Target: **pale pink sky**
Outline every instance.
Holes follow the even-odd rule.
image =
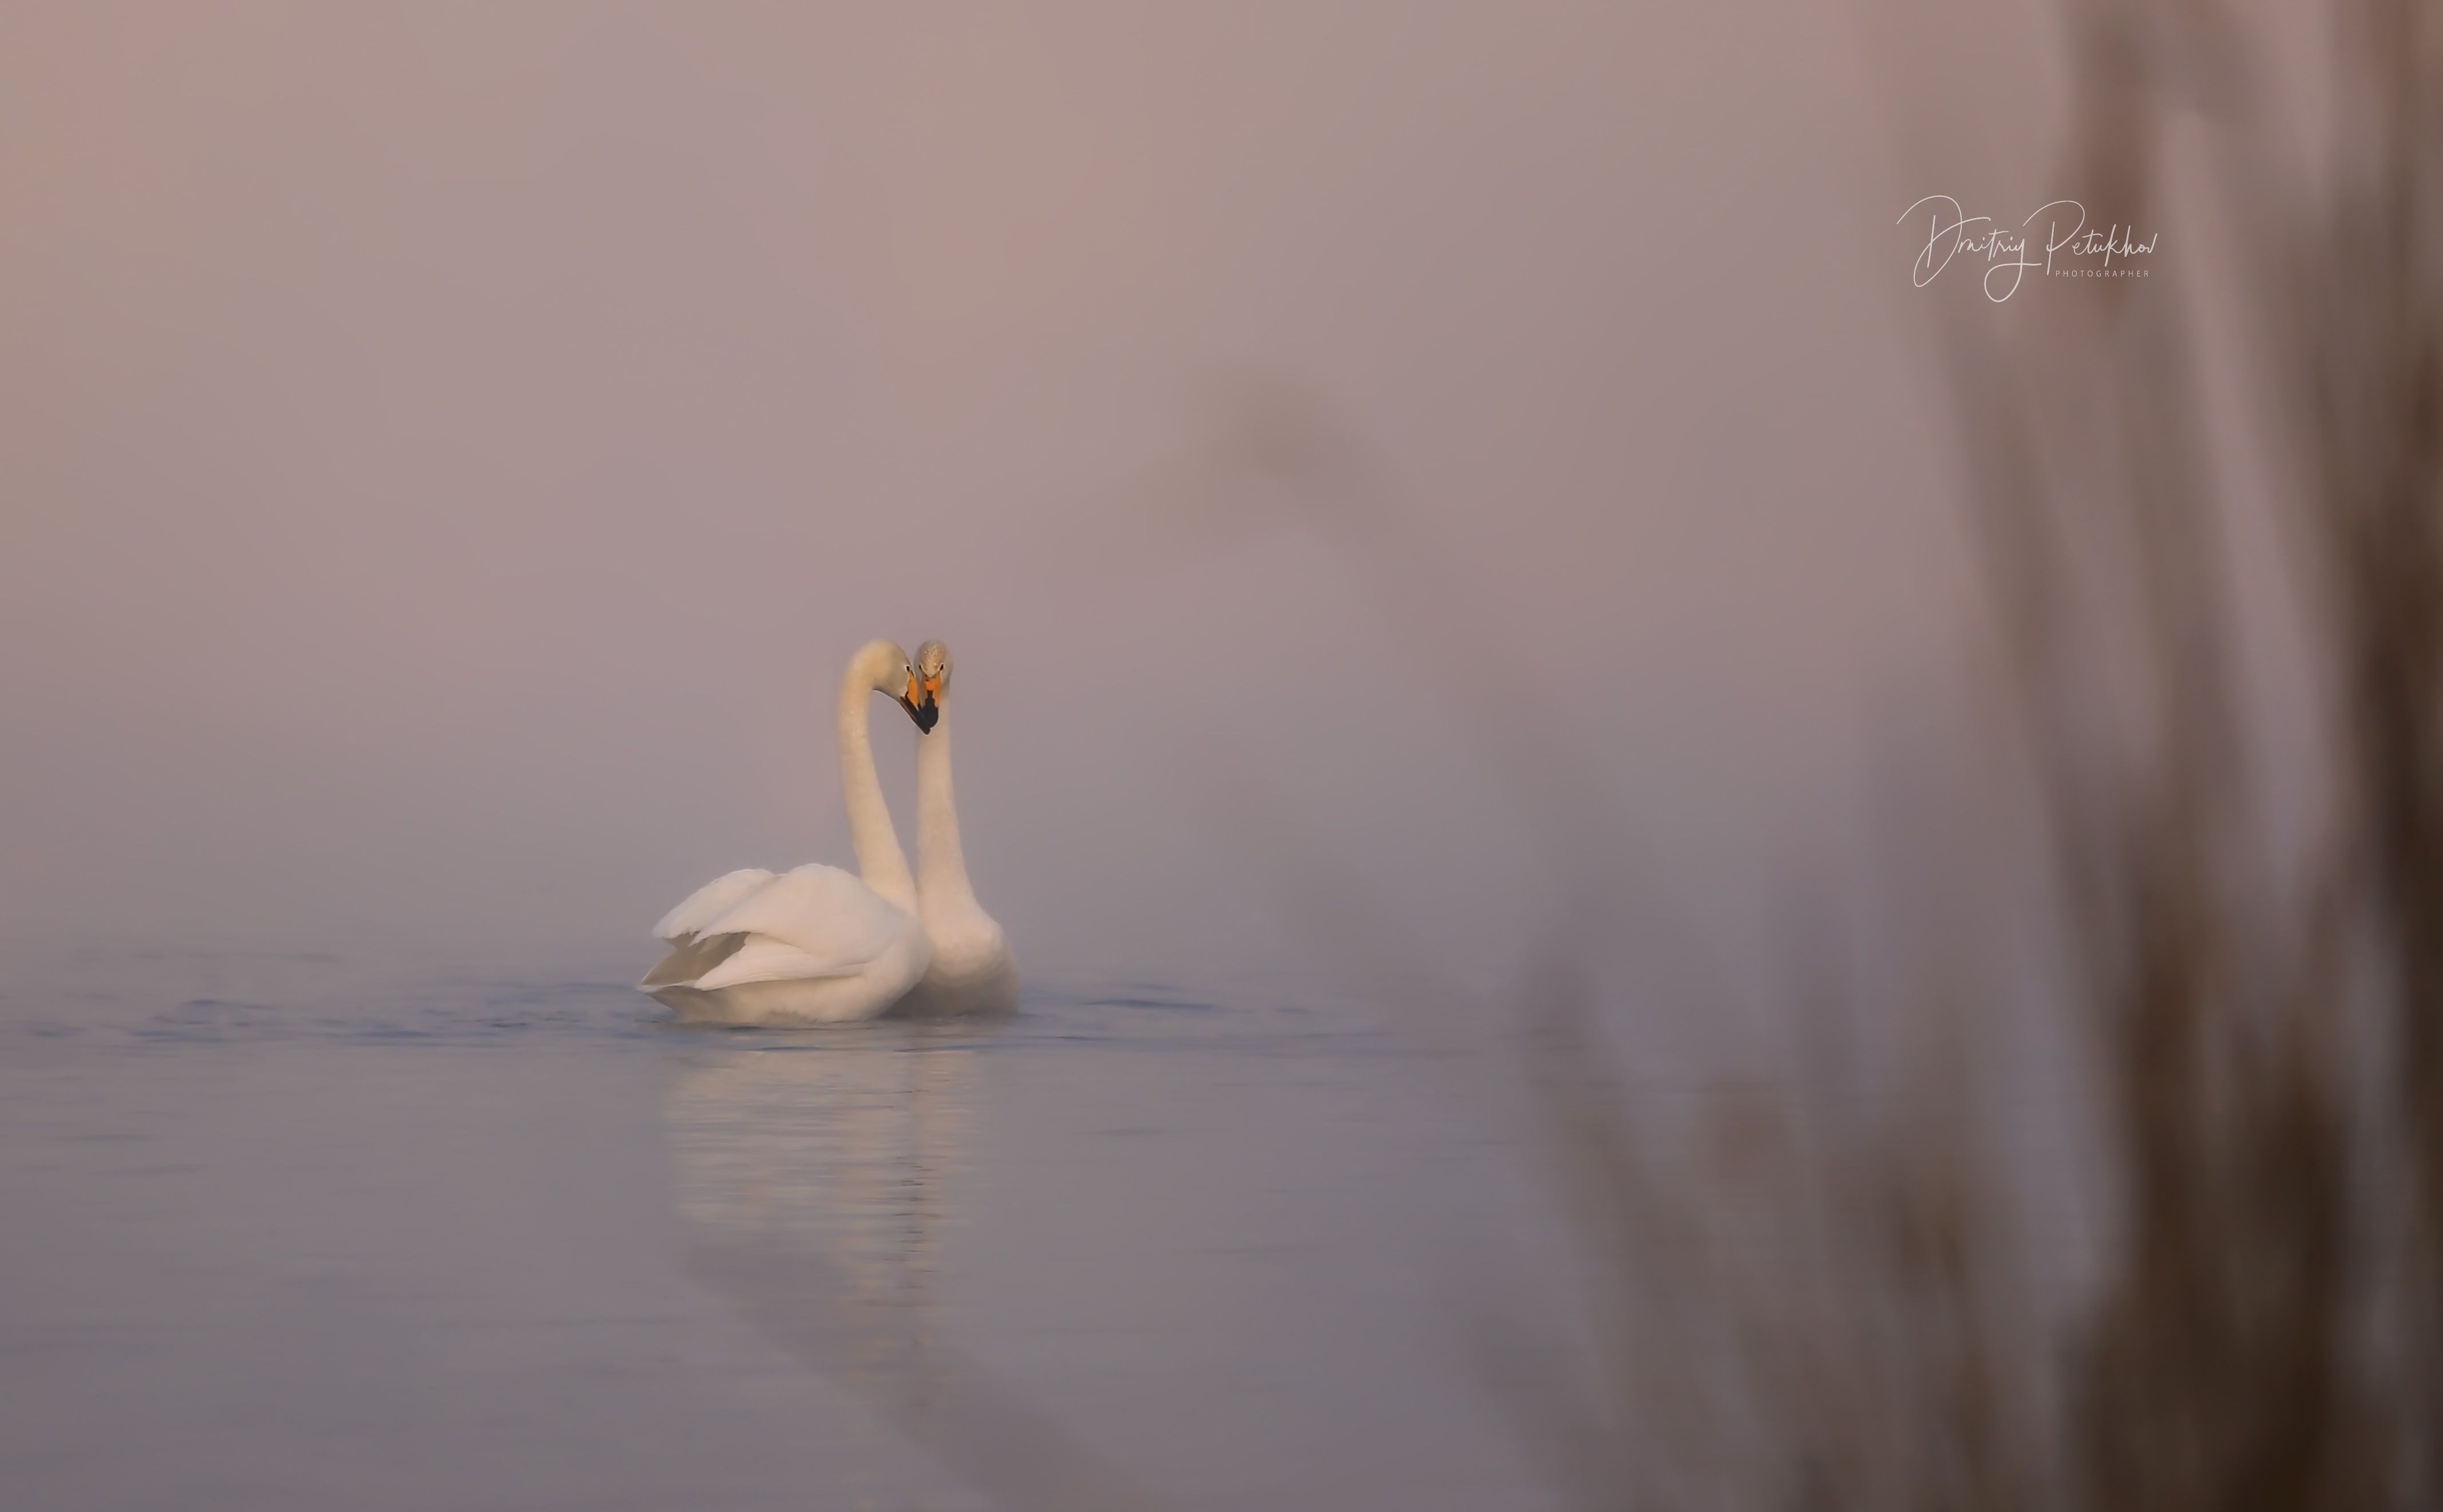
[[[1630,811],[1689,884],[1773,863],[1794,816],[1837,803],[1963,632],[1940,417],[1903,321],[1908,249],[1890,220],[1934,173],[1985,157],[1993,194],[2018,198],[2042,134],[1918,132],[1965,98],[2041,116],[2035,23],[1945,41],[1990,76],[1924,69],[1913,104],[1882,94],[1903,33],[1806,0],[1750,7],[1489,4],[619,5],[14,5],[0,12],[0,930],[537,940],[548,953],[615,949],[687,888],[726,866],[847,858],[827,727],[839,664],[865,636],[947,637],[961,658],[961,790],[978,885],[1030,959],[1056,969],[1151,968],[1266,950],[1258,868],[1227,855],[1169,768],[1184,745],[1274,774],[1323,834],[1426,908],[1500,912],[1503,822],[1383,617],[1320,537],[1293,527],[1147,529],[1237,384],[1286,381],[1329,406],[1401,503],[1467,565],[1479,615],[1570,695],[1551,738],[1591,743]],[[887,720],[882,759],[896,780],[908,742]]]

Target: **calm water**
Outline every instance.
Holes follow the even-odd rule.
[[[1034,992],[1014,1021],[755,1034],[684,1028],[620,982],[634,961],[552,974],[340,955],[124,950],[15,953],[0,1022],[0,1484],[11,1508],[978,1507],[1001,1503],[910,1437],[1074,1436],[1170,1506],[1469,1509],[1545,1503],[1465,1360],[1486,1235],[1520,1225],[1522,1178],[1439,1065],[1367,1009],[1277,989],[1216,992],[1142,984]]]

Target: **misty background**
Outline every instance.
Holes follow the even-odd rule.
[[[2431,1505],[2443,1466],[2443,385],[2437,11],[2420,1],[1633,8],[1587,5],[0,5],[0,1484],[57,1505],[733,1505],[2077,1507],[2183,1512]],[[629,988],[669,904],[725,869],[849,858],[830,726],[841,661],[872,636],[954,647],[964,841],[1029,986],[1017,1017],[740,1034],[681,1026]],[[2141,281],[2028,284],[1996,304],[1969,262],[1912,287],[1927,194],[2004,223],[2066,194],[2155,246]],[[877,709],[879,764],[907,829],[910,732]]]
[[[1968,288],[1911,289],[1899,208],[1928,191],[2031,205],[2052,109],[2043,15],[1958,24],[1813,6],[681,7],[11,6],[0,10],[0,929],[22,938],[243,938],[498,949],[618,965],[670,899],[728,866],[846,858],[829,723],[839,665],[864,637],[946,638],[960,656],[962,796],[977,883],[1035,974],[1234,968],[1278,953],[1265,872],[1199,810],[1196,756],[1258,772],[1310,831],[1460,956],[1496,964],[1515,948],[1538,886],[1411,644],[1332,545],[1259,489],[1196,480],[1240,392],[1285,387],[1314,406],[1467,584],[1455,619],[1514,646],[1516,675],[1567,711],[1543,738],[1585,745],[1689,917],[1732,942],[1767,882],[1843,846],[1894,750],[1944,727],[1939,692],[1971,663],[1949,467],[1909,306]],[[878,719],[882,765],[906,825],[908,734]]]

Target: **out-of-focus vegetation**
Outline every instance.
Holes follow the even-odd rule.
[[[2011,772],[2045,876],[2043,1001],[2069,1016],[2092,1052],[2092,1135],[2111,1197],[2092,1280],[2066,1308],[2046,1303],[2021,1265],[2025,1217],[1989,1113],[1950,1082],[1960,1062],[1939,1052],[1890,1127],[1864,1136],[1769,1108],[1757,1148],[1770,1260],[1760,1279],[1681,1259],[1733,1221],[1725,1184],[1707,1171],[1654,1170],[1568,994],[1548,1005],[1567,1030],[1545,1061],[1552,1143],[1608,1295],[1619,1390],[1588,1401],[1586,1439],[1642,1450],[1574,1460],[1568,1480],[1583,1505],[2181,1509],[2364,1508],[2434,1505],[2443,1290],[2443,7],[2376,0],[2341,7],[2335,158],[2324,172],[2288,178],[2253,39],[2231,8],[2205,4],[2074,5],[2066,16],[2076,102],[2060,178],[2118,225],[2159,223],[2175,171],[2202,181],[2232,223],[2229,303],[2202,302],[2248,360],[2235,391],[2267,410],[2282,554],[2297,580],[2287,610],[2238,592],[2232,568],[2233,479],[2212,453],[2201,308],[2161,279],[2098,285],[2006,324],[1989,308],[1956,307],[1941,329],[1996,643]],[[2279,617],[2306,669],[2305,696],[2281,706],[2307,755],[2277,763],[2248,708],[2261,671],[2244,648]],[[2003,992],[1950,986],[1918,1033],[1973,1035]]]
[[[2160,224],[2175,171],[2211,190],[2231,221],[2229,298],[2199,303],[2164,277],[2061,289],[2036,313],[1962,303],[1937,316],[1989,616],[2006,834],[2032,850],[2034,982],[2001,968],[1929,970],[1872,1112],[1804,1083],[1715,1102],[1692,1135],[1644,1107],[1606,1047],[1597,943],[1656,936],[1629,837],[1607,827],[1599,760],[1544,747],[1512,710],[1461,708],[1586,908],[1507,1003],[1467,1003],[1442,983],[1395,982],[1411,1005],[1504,1017],[1524,1051],[1520,1082],[1589,1282],[1568,1328],[1484,1327],[1485,1381],[1570,1504],[1593,1508],[2357,1509],[2435,1505],[2443,1392],[2443,6],[2413,0],[2345,0],[2332,162],[2293,178],[2250,27],[2222,4],[2079,0],[2065,12],[2075,102],[2060,174],[2100,223]],[[1510,651],[1464,623],[1462,579],[1407,532],[1328,420],[1292,394],[1253,394],[1199,468],[1203,491],[1308,499],[1464,704]],[[2022,988],[2085,1047],[2090,1084],[2070,1099],[2107,1191],[2090,1262],[2066,1297],[2043,1275],[2008,1136],[1975,1079],[1975,1048]],[[2232,478],[2212,447],[2202,309],[2247,363],[2232,390],[2263,408],[2289,597],[2270,607],[2237,588]],[[1043,1463],[1066,1440],[1044,1432],[1023,1446],[943,1446],[1020,1505],[1048,1505],[1040,1487],[1103,1482]],[[2305,671],[2279,716],[2300,754],[2272,760],[2247,648],[2271,616]],[[1347,951],[1383,928],[1296,856],[1300,912]],[[1955,948],[1923,920],[1929,960]]]

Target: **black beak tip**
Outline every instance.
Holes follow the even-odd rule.
[[[928,698],[924,704],[910,706],[910,714],[921,732],[929,733],[937,725],[940,715],[939,705]]]

